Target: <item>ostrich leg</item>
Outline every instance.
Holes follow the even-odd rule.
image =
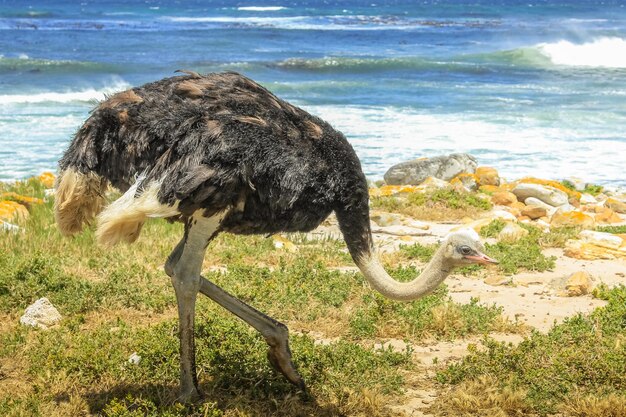
[[[209,218],[198,216],[191,217],[185,227],[185,235],[168,258],[165,267],[165,271],[171,278],[176,295],[179,319],[180,359],[180,379],[181,383],[179,400],[185,402],[199,398],[200,394],[198,387],[195,360],[194,326],[196,297],[201,285],[200,273],[207,244],[216,233],[224,214],[220,214]]]
[[[288,330],[286,326],[248,305],[201,276],[200,273],[206,247],[210,241],[216,234],[223,215],[208,218],[195,217],[186,225],[184,237],[169,256],[165,266],[166,273],[171,277],[177,298],[180,324],[181,380],[181,401],[187,401],[199,396],[195,365],[194,330],[195,302],[198,290],[205,295],[259,331],[269,345],[268,358],[273,367],[280,372],[292,383],[305,391],[305,384],[292,363],[288,340]]]
[[[243,302],[203,277],[200,277],[200,292],[208,297],[259,331],[269,345],[268,358],[273,367],[280,372],[292,383],[304,391],[305,387],[304,381],[296,370],[291,359],[291,354],[288,342],[288,330],[287,326],[264,314]]]

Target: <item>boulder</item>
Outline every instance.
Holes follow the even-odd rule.
[[[498,205],[510,206],[514,203],[518,202],[517,197],[512,193],[508,191],[498,191],[493,194],[491,198],[492,203]]]
[[[450,183],[446,181],[433,177],[428,177],[417,187],[421,190],[433,190],[446,188],[450,187]]]
[[[32,205],[36,205],[43,204],[44,201],[41,199],[33,197],[25,196],[12,192],[5,192],[0,194],[0,200],[6,200],[13,201],[24,206],[28,207]]]
[[[520,201],[525,201],[531,197],[538,199],[551,206],[556,207],[568,204],[568,195],[564,192],[555,188],[538,184],[526,183],[517,184],[512,191]]]
[[[588,294],[591,292],[593,285],[592,278],[590,274],[584,271],[580,271],[572,274],[568,278],[565,285],[565,289],[567,296],[573,297],[574,296],[579,296]]]
[[[597,199],[593,196],[589,194],[582,194],[580,198],[580,204],[596,204],[598,203]]]
[[[595,227],[595,221],[594,217],[584,213],[577,211],[567,211],[557,210],[553,215],[550,221],[550,225],[553,227],[560,227],[573,226],[580,227],[584,229],[591,229]]]
[[[484,166],[480,166],[482,167],[477,167],[474,174],[477,179],[479,185],[489,185],[498,186],[501,181],[498,173],[495,168]]]
[[[619,215],[609,208],[605,207],[602,211],[598,212],[595,216],[595,219],[597,222],[609,224],[620,223],[624,221]]]
[[[370,220],[377,225],[381,227],[398,226],[408,226],[413,228],[417,228],[425,230],[429,229],[430,225],[416,220],[410,217],[406,216],[396,213],[390,213],[382,211],[376,210],[370,210]]]
[[[36,178],[47,188],[54,188],[55,176],[53,173],[49,172],[45,172],[40,175]]]
[[[9,221],[14,219],[23,220],[28,217],[29,213],[26,207],[16,202],[12,201],[0,201],[0,220]]]
[[[573,258],[586,260],[607,259],[626,259],[626,240],[620,236],[607,233],[591,231],[585,230],[578,235],[579,239],[567,241],[564,251],[565,255]]]
[[[274,247],[277,249],[284,250],[288,252],[296,252],[298,251],[298,247],[296,245],[286,238],[280,235],[272,235]]]
[[[587,187],[588,183],[581,179],[577,177],[569,177],[564,180],[570,183],[570,184],[574,186],[575,190],[580,191],[582,191]]]
[[[52,305],[48,299],[44,297],[39,299],[27,308],[24,314],[20,319],[20,323],[24,325],[36,327],[43,329],[45,329],[58,323],[62,317],[56,308]]]
[[[461,173],[451,180],[450,184],[454,186],[457,185],[461,185],[471,191],[475,191],[478,187],[478,183],[477,178],[475,174],[467,173]]]
[[[6,232],[17,233],[20,231],[20,227],[16,225],[9,223],[0,220],[0,230]]]
[[[459,153],[429,158],[422,158],[401,163],[393,166],[385,173],[384,178],[386,183],[392,185],[405,184],[416,185],[421,184],[427,177],[434,177],[446,181],[450,181],[455,177],[462,173],[473,173],[476,169],[477,164],[475,158],[468,154]]]
[[[580,191],[573,190],[565,186],[561,183],[557,181],[550,180],[546,180],[533,177],[526,177],[517,181],[518,183],[535,184],[547,186],[554,188],[563,192],[572,198],[579,199],[581,195]]]
[[[517,220],[516,216],[511,213],[504,210],[495,210],[490,213],[491,220],[492,219],[499,219],[507,221],[513,221],[513,222]]]
[[[547,215],[547,211],[546,208],[540,206],[534,205],[528,205],[521,210],[521,214],[530,218],[531,219],[538,219]]]
[[[613,210],[618,213],[625,214],[626,214],[626,198],[622,199],[623,198],[609,197],[605,202],[605,207],[607,207]]]
[[[505,227],[501,231],[498,236],[498,240],[504,242],[514,242],[528,235],[529,231],[514,223],[507,223]]]

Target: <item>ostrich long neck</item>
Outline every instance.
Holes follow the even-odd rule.
[[[444,261],[444,250],[442,246],[434,255],[430,262],[426,265],[421,274],[409,282],[400,282],[391,277],[384,269],[374,251],[363,255],[359,258],[355,259],[356,264],[372,287],[385,296],[394,300],[407,301],[420,298],[434,291],[449,274],[451,269]]]
[[[379,260],[373,245],[369,219],[369,208],[367,204],[347,210],[337,210],[336,213],[342,233],[352,257],[367,280],[373,287],[383,295],[391,299],[405,301],[417,299],[433,292],[450,273],[452,266],[446,263],[444,254],[445,250],[444,246],[440,247],[435,253],[420,275],[410,282],[400,282],[391,277],[385,270]]]

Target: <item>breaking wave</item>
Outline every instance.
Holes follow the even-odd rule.
[[[4,73],[23,72],[43,72],[50,73],[54,72],[73,73],[103,72],[118,71],[118,68],[110,64],[104,64],[93,62],[89,62],[65,60],[54,60],[29,58],[28,56],[23,55],[17,58],[5,57],[0,57],[0,74]]]
[[[88,102],[103,100],[108,95],[130,88],[130,84],[120,81],[110,86],[100,89],[86,89],[77,91],[61,92],[43,92],[32,94],[14,94],[0,95],[0,104],[4,105],[11,104],[21,104],[44,103],[50,102],[55,103]]]
[[[604,37],[586,43],[578,44],[563,40],[553,43],[545,43],[537,45],[537,49],[555,65],[590,67],[619,68],[626,68],[626,40],[616,37]]]

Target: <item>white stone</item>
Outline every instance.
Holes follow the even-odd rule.
[[[579,233],[579,238],[585,242],[591,243],[598,246],[613,249],[619,249],[624,242],[622,238],[618,236],[609,233],[599,232],[588,230],[584,230]]]
[[[503,210],[495,210],[490,213],[490,217],[494,219],[499,219],[506,220],[515,221],[518,219],[513,214],[507,211]]]
[[[587,187],[588,183],[581,179],[577,177],[568,177],[570,178],[566,178],[566,181],[570,182],[574,187],[577,191],[582,191]]]
[[[129,357],[128,362],[132,364],[137,365],[139,364],[141,360],[141,356],[140,356],[135,352]]]
[[[498,240],[508,242],[513,242],[518,240],[526,236],[529,232],[525,229],[514,223],[508,223],[501,231],[498,236]]]
[[[568,203],[568,195],[562,191],[552,187],[529,183],[519,183],[512,191],[520,201],[526,201],[527,198],[532,197],[536,198],[554,207],[558,207]]]
[[[580,203],[583,204],[597,204],[598,202],[596,198],[589,194],[585,194],[582,194],[580,198]]]
[[[27,308],[23,316],[20,317],[20,323],[24,325],[46,329],[60,321],[62,317],[56,308],[52,305],[48,299],[44,297],[39,299]]]
[[[0,219],[0,230],[7,232],[16,233],[20,232],[20,227],[16,225],[2,221]]]

